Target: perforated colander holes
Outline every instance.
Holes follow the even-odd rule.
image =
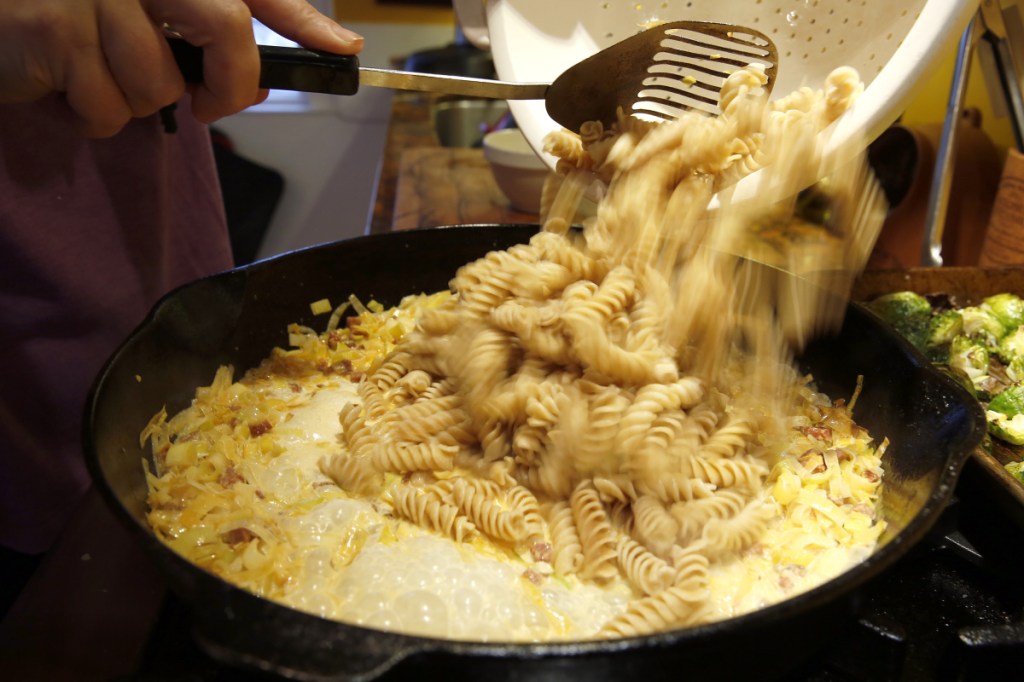
[[[633,11],[638,15],[635,21],[636,30],[652,27],[658,23],[675,19],[663,14],[672,8],[673,3],[666,0],[646,3],[636,2],[632,5]],[[626,38],[627,35],[618,36],[612,31],[607,31],[603,36],[609,44]],[[598,6],[600,10],[606,11],[614,9],[610,1],[601,1]],[[685,8],[692,8],[694,2],[690,0],[685,3]]]
[[[894,30],[880,36],[869,33],[864,18],[880,0],[843,0],[828,2],[821,0],[754,0],[754,7],[745,21],[770,35],[779,48],[780,61],[795,62],[811,67],[831,52],[838,50],[840,61],[856,66],[863,76],[873,76],[882,70],[887,60],[899,47],[907,30],[920,14],[920,5],[909,19],[910,9],[901,10]],[[648,27],[662,21],[680,19],[679,9],[686,9],[689,15],[707,6],[707,0],[632,2],[624,8],[623,3],[610,0],[602,0],[598,4],[599,11],[621,13],[628,7],[636,19],[628,28],[609,30],[603,35],[608,45],[624,38],[630,33]],[[878,47],[865,54],[857,47],[875,43]]]
[[[770,34],[778,46],[781,60],[800,62],[812,68],[825,55],[838,49],[840,61],[854,62],[863,75],[868,72],[874,75],[881,71],[885,61],[880,55],[887,57],[902,43],[902,36],[897,40],[895,32],[889,32],[880,38],[883,42],[897,44],[864,54],[856,48],[878,40],[880,36],[868,35],[864,17],[870,11],[869,0],[846,0],[840,3],[823,3],[818,0],[797,0],[775,3],[770,0],[755,0],[754,4],[764,7],[765,22],[760,28]],[[755,16],[750,20],[755,24],[762,24],[761,16]],[[902,10],[901,17],[905,18],[909,10]]]

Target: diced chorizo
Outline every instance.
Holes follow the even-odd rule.
[[[249,423],[249,428],[250,436],[254,438],[258,437],[270,431],[273,426],[269,420],[264,419],[258,422]]]

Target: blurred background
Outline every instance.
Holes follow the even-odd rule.
[[[268,102],[217,123],[227,199],[240,263],[312,245],[368,233],[455,222],[500,221],[523,222],[533,217],[505,204],[507,198],[493,186],[480,150],[466,151],[480,144],[479,130],[508,124],[504,104],[443,100],[430,96],[365,87],[354,98],[274,92]],[[450,2],[443,0],[313,0],[314,4],[366,38],[361,65],[493,77],[489,54],[469,45],[460,31]],[[975,264],[980,234],[987,222],[1007,152],[1015,144],[1012,124],[993,77],[983,58],[974,58],[970,65],[958,164],[973,171],[955,173],[947,226],[947,264]],[[888,233],[897,235],[877,262],[882,265],[915,266],[932,165],[946,111],[956,56],[955,46],[915,92],[881,155],[903,175],[903,206],[894,206]],[[278,43],[281,39],[259,25],[260,43]],[[454,189],[423,188],[439,178],[449,178]],[[958,230],[970,231],[972,246],[956,245]],[[905,233],[913,233],[908,246]]]
[[[234,153],[278,173],[283,180],[283,191],[256,251],[259,258],[322,242],[357,236],[368,230],[391,113],[393,91],[380,88],[363,88],[356,97],[343,97],[275,91],[267,103],[218,122],[217,131],[228,137]],[[310,0],[318,7],[367,39],[360,61],[363,66],[402,67],[408,55],[454,42],[455,22],[450,3],[391,3],[372,0]],[[261,43],[272,44],[280,39],[259,25]]]

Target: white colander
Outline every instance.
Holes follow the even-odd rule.
[[[472,0],[454,0],[455,8],[465,35],[480,47],[490,47],[500,80],[547,83],[571,65],[655,22],[682,20],[704,20],[750,26],[770,36],[778,48],[779,62],[773,97],[783,96],[804,85],[819,88],[833,68],[846,65],[856,68],[867,87],[855,106],[834,125],[827,149],[860,139],[866,144],[894,122],[906,106],[916,86],[955,44],[979,4],[976,0]],[[546,115],[544,101],[509,102],[514,117],[535,150],[541,150],[543,137],[558,125]]]

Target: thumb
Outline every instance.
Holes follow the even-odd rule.
[[[341,26],[320,12],[305,0],[244,0],[254,17],[271,29],[285,37],[295,41],[306,48],[341,54],[354,54],[360,51],[363,45],[363,37],[352,31]]]

